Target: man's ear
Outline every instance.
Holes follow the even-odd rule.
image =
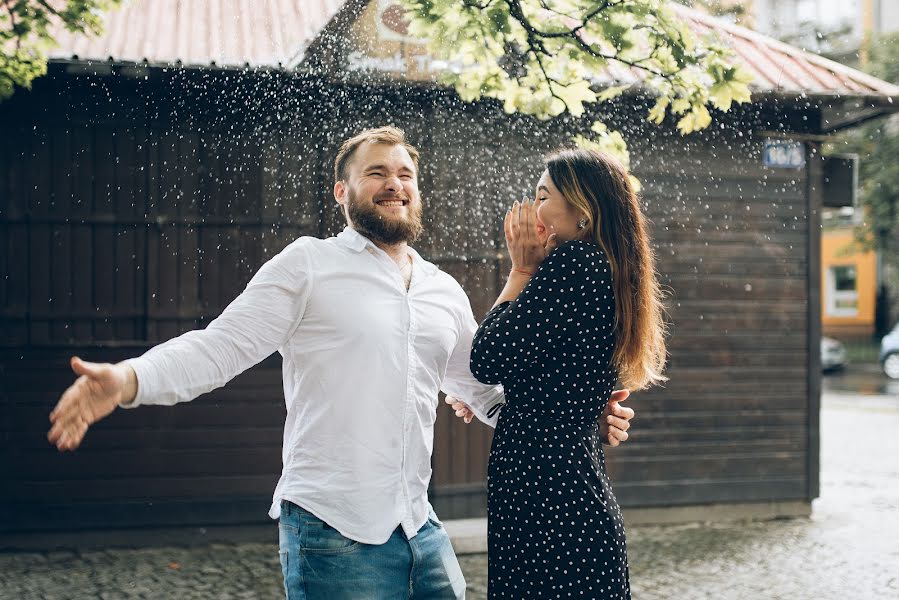
[[[346,204],[348,191],[345,182],[341,181],[335,182],[333,192],[336,202],[342,206]]]

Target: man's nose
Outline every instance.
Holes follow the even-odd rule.
[[[399,192],[402,188],[402,183],[398,176],[388,176],[385,182],[385,187],[388,191],[395,192]]]

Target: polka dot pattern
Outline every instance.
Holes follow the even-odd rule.
[[[471,357],[472,372],[482,383],[504,384],[506,399],[495,432],[488,466],[488,592],[491,599],[559,598],[630,599],[625,534],[622,517],[606,473],[598,419],[618,377],[610,363],[614,345],[614,300],[610,266],[602,250],[586,242],[577,241],[564,244],[548,256],[517,300],[496,306],[487,316],[476,334]]]

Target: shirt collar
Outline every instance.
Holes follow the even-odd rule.
[[[361,234],[350,226],[346,226],[344,230],[337,236],[338,241],[348,248],[358,253],[369,247],[377,248],[377,246],[369,239]],[[412,257],[414,266],[422,268],[429,276],[439,270],[437,266],[423,259],[415,249],[408,247],[409,253]]]
[[[374,246],[373,242],[358,232],[350,226],[346,226],[344,230],[337,235],[337,240],[350,249],[356,252],[360,252],[370,245]]]

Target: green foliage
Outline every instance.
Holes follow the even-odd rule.
[[[711,123],[710,105],[727,112],[734,103],[748,102],[750,76],[743,68],[732,65],[730,51],[711,38],[701,38],[679,19],[665,0],[400,0],[406,6],[412,34],[429,40],[432,54],[458,67],[444,79],[468,102],[484,97],[499,99],[508,113],[524,113],[544,120],[566,113],[576,117],[583,114],[587,105],[611,100],[637,84],[659,98],[647,117],[659,124],[669,115],[676,117],[678,129],[685,134],[707,127]],[[626,148],[622,137],[599,124],[592,129],[597,136],[592,143],[626,156]],[[637,71],[640,81],[613,81],[608,77],[609,69],[629,77]],[[592,142],[579,135],[578,143]]]
[[[743,21],[751,20],[751,16],[750,12],[751,3],[746,3],[739,0],[674,0],[678,3],[701,11],[716,17],[724,17],[732,21],[745,26],[748,24]]]
[[[863,247],[880,250],[883,258],[889,263],[899,266],[899,122],[896,116],[869,124],[851,132],[824,150],[829,153],[855,153],[859,155],[859,202],[864,211],[864,222],[857,232],[857,240]],[[873,40],[869,49],[871,59],[866,69],[869,73],[899,85],[899,65],[895,59],[899,51],[899,34],[892,34]]]
[[[72,32],[100,34],[102,27],[102,13],[120,4],[121,0],[70,0],[63,2],[56,0],[0,0],[0,100],[10,97],[17,87],[30,88],[32,80],[46,73],[46,53],[54,45],[54,35],[64,29]]]

